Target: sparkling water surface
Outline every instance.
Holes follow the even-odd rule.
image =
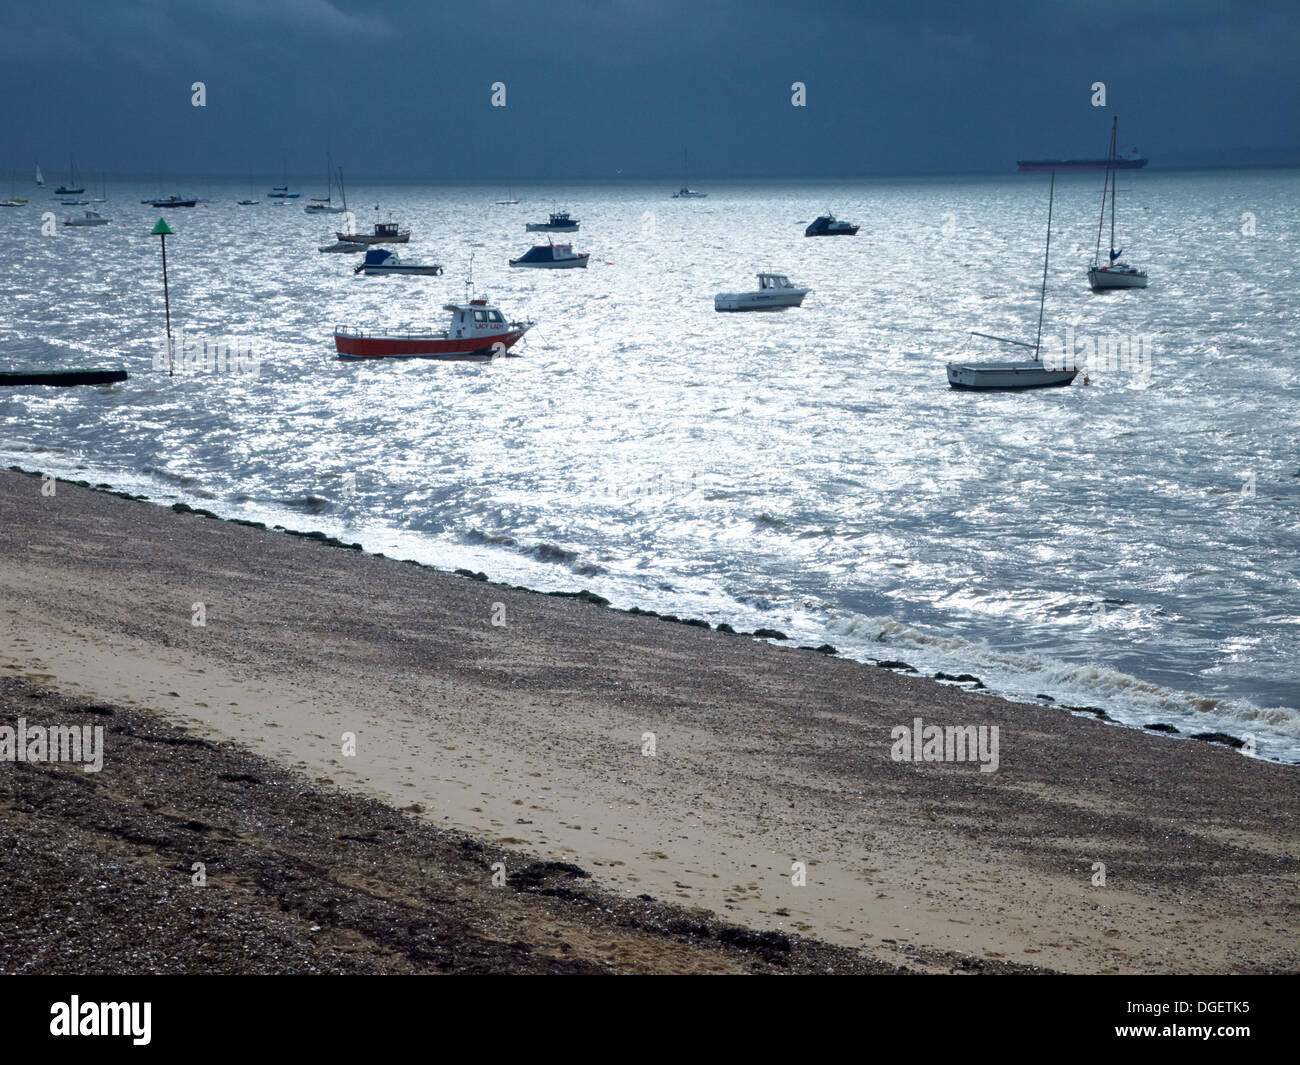
[[[42,212],[79,213],[32,189],[28,206],[0,211],[0,368],[123,366],[133,377],[112,389],[0,389],[0,458],[12,463],[297,529],[318,529],[375,550],[547,590],[588,588],[620,605],[785,631],[797,644],[833,643],[845,656],[906,660],[925,672],[975,672],[995,692],[1106,709],[1120,721],[1254,734],[1262,757],[1300,760],[1300,358],[1300,173],[1120,174],[1118,243],[1152,277],[1148,290],[1093,295],[1084,277],[1096,244],[1102,175],[1058,176],[1044,336],[1149,338],[1147,367],[1092,361],[1072,387],[1012,395],[949,391],[943,363],[954,356],[1001,359],[1017,350],[965,335],[971,330],[1034,341],[1047,211],[1047,177],[827,183],[700,183],[708,199],[671,200],[671,184],[609,183],[515,187],[518,206],[496,206],[504,188],[360,184],[348,192],[359,225],[391,217],[413,230],[403,260],[444,264],[443,277],[354,277],[358,256],[317,253],[344,219],[306,216],[298,200],[247,206],[248,182],[178,188],[212,202],[166,212],[172,321],[187,343],[255,353],[257,373],[156,372],[163,322],[160,259],[150,184],[109,183],[105,227],[42,232]],[[392,330],[446,322],[442,304],[465,296],[472,255],[474,284],[508,315],[538,322],[515,357],[484,363],[339,363],[330,336],[335,323]],[[541,236],[523,229],[556,208],[572,210],[582,230],[553,238],[593,254],[589,270],[527,271],[506,266]],[[771,314],[716,314],[713,293],[749,289],[767,268],[813,288],[802,308]],[[863,226],[857,237],[805,239],[802,228],[826,208]]]

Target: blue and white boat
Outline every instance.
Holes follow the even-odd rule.
[[[440,275],[443,271],[441,264],[424,265],[404,264],[395,253],[386,249],[370,248],[366,251],[364,261],[354,268],[354,273],[367,275],[390,274],[402,274],[422,276]]]
[[[856,235],[861,227],[847,221],[837,220],[829,211],[808,225],[805,230],[805,237],[840,235]]]
[[[522,256],[508,261],[511,267],[527,267],[556,269],[569,268],[587,268],[590,253],[575,253],[569,244],[552,244],[535,246]]]

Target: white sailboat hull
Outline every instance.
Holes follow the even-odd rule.
[[[1145,272],[1133,270],[1113,270],[1097,267],[1093,267],[1088,270],[1088,278],[1090,286],[1094,291],[1109,289],[1144,288],[1148,287],[1148,277]]]
[[[988,390],[1007,391],[1037,388],[1069,386],[1079,373],[1078,369],[1052,369],[1035,360],[1019,363],[947,363],[948,380],[951,387],[958,390]]]

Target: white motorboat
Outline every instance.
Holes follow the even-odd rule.
[[[386,249],[371,248],[366,251],[364,261],[354,268],[354,273],[368,275],[391,274],[401,274],[423,276],[441,275],[443,271],[441,264],[424,265],[404,264],[395,253]]]
[[[586,268],[591,253],[575,253],[570,244],[551,244],[535,246],[522,256],[508,261],[511,267],[525,267],[554,269],[577,268]]]
[[[955,390],[998,391],[1024,390],[1035,388],[1069,386],[1080,371],[1077,366],[1047,367],[1041,360],[1042,325],[1047,282],[1055,172],[1053,170],[1049,195],[1049,214],[1037,338],[1034,344],[972,331],[971,335],[1033,350],[1033,356],[1020,361],[988,362],[949,362],[946,367],[948,382]]]
[[[358,253],[368,251],[369,245],[358,242],[348,241],[337,241],[331,244],[319,246],[318,251],[325,253]]]
[[[758,273],[759,289],[755,291],[736,293],[719,293],[715,295],[715,310],[732,312],[777,310],[801,306],[803,299],[812,289],[794,286],[786,275],[774,273]]]
[[[81,227],[86,227],[107,225],[110,221],[94,211],[88,210],[84,212],[82,217],[65,219],[64,226]]]
[[[1113,120],[1105,183],[1103,189],[1097,244],[1093,263],[1087,272],[1089,284],[1093,291],[1133,288],[1146,288],[1148,284],[1148,274],[1120,260],[1123,249],[1115,250],[1115,202],[1117,181],[1116,166],[1117,136],[1117,116]],[[1105,265],[1100,264],[1100,243],[1106,217],[1106,204],[1107,190],[1110,195],[1110,217],[1111,225],[1109,259]]]

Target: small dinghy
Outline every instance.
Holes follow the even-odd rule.
[[[1037,388],[1069,386],[1080,371],[1078,367],[1046,367],[1041,360],[1042,323],[1047,286],[1054,179],[1053,170],[1049,196],[1049,214],[1037,338],[1034,344],[972,331],[971,335],[1033,350],[1033,357],[1018,361],[994,362],[949,362],[946,367],[948,382],[953,389],[983,391],[1016,391]]]
[[[348,241],[337,241],[333,243],[319,246],[318,250],[323,253],[358,253],[367,251],[369,246],[363,243]]]
[[[801,306],[803,298],[812,290],[793,285],[785,274],[758,273],[759,290],[739,293],[720,293],[715,295],[715,310],[732,312],[777,310]]]
[[[64,226],[77,227],[86,227],[107,225],[111,221],[94,211],[88,210],[84,212],[82,217],[65,219]]]
[[[580,221],[572,218],[568,211],[550,213],[547,223],[526,223],[526,232],[577,232],[580,227]]]
[[[364,261],[354,268],[354,273],[367,275],[388,274],[401,274],[423,276],[441,275],[443,270],[440,264],[426,265],[403,264],[395,252],[384,249],[366,249]]]
[[[555,269],[572,268],[586,268],[590,257],[589,253],[575,253],[569,244],[552,244],[535,246],[522,256],[508,261],[511,267],[526,267]]]
[[[820,216],[807,226],[805,232],[805,237],[840,235],[856,235],[861,227],[847,221],[837,220],[829,211],[824,215]]]

